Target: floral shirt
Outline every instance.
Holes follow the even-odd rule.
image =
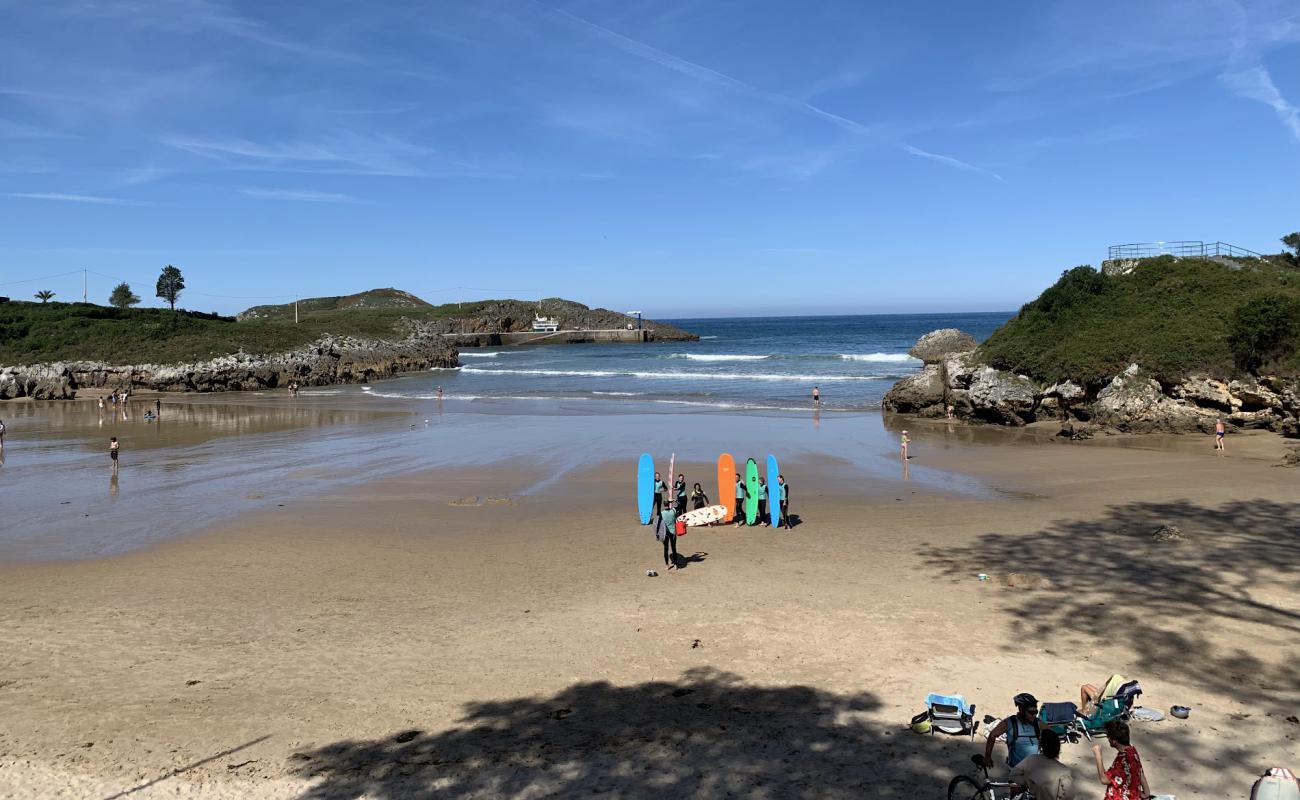
[[[1141,762],[1136,749],[1131,746],[1124,746],[1119,749],[1111,766],[1106,773],[1109,782],[1104,796],[1104,800],[1143,800],[1141,793],[1143,770]]]

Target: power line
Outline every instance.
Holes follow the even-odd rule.
[[[82,274],[84,270],[78,269],[73,271],[51,275],[0,283],[0,286],[14,285],[26,283],[30,283],[73,275]]]

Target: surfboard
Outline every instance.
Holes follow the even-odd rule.
[[[748,494],[744,506],[744,512],[746,524],[752,525],[756,523],[760,488],[758,467],[756,462],[753,458],[749,458],[746,463],[745,472],[745,481]]]
[[[653,460],[650,454],[644,452],[640,457],[638,464],[637,477],[637,506],[641,524],[649,524],[651,519],[654,500],[654,467]]]
[[[730,454],[724,453],[719,457],[717,470],[718,486],[717,500],[725,507],[726,511],[723,522],[732,522],[736,511],[735,484],[736,470],[734,459]]]
[[[780,487],[777,480],[779,474],[778,461],[774,455],[769,454],[767,458],[766,471],[766,478],[769,495],[768,508],[770,520],[770,524],[774,529],[779,527],[780,517]]]
[[[696,527],[713,524],[724,520],[728,513],[726,505],[714,505],[686,512],[678,518],[687,526]]]

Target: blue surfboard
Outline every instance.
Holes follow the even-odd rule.
[[[654,502],[654,467],[653,460],[650,454],[644,452],[639,459],[637,474],[637,505],[641,524],[650,524]]]
[[[766,470],[767,474],[766,478],[769,496],[768,509],[772,528],[779,528],[780,516],[780,487],[777,480],[779,474],[778,462],[774,455],[768,454],[767,459]]]

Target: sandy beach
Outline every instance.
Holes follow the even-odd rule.
[[[511,453],[497,461],[351,478],[319,492],[235,512],[191,534],[100,557],[7,558],[0,574],[0,797],[232,797],[317,798],[657,796],[692,797],[939,797],[984,741],[913,734],[905,727],[928,691],[961,691],[985,712],[1005,717],[1017,691],[1061,701],[1116,672],[1142,681],[1145,706],[1189,705],[1191,719],[1134,724],[1153,790],[1182,797],[1243,797],[1265,767],[1300,764],[1300,692],[1296,472],[1278,466],[1284,444],[1270,434],[1231,436],[1229,457],[1216,459],[1205,439],[1150,437],[1059,444],[1044,430],[999,430],[917,424],[908,475],[892,452],[890,478],[852,462],[802,453],[784,462],[800,523],[793,531],[696,529],[679,542],[686,568],[664,571],[658,543],[632,517],[632,460],[593,459],[550,483],[536,461]],[[1062,759],[1078,768],[1084,797],[1102,797],[1084,744],[1066,745]],[[688,456],[682,471],[711,488],[712,467]],[[1185,541],[1154,543],[1150,534],[1163,525],[1178,526]],[[702,428],[736,424],[730,417],[699,415]]]

